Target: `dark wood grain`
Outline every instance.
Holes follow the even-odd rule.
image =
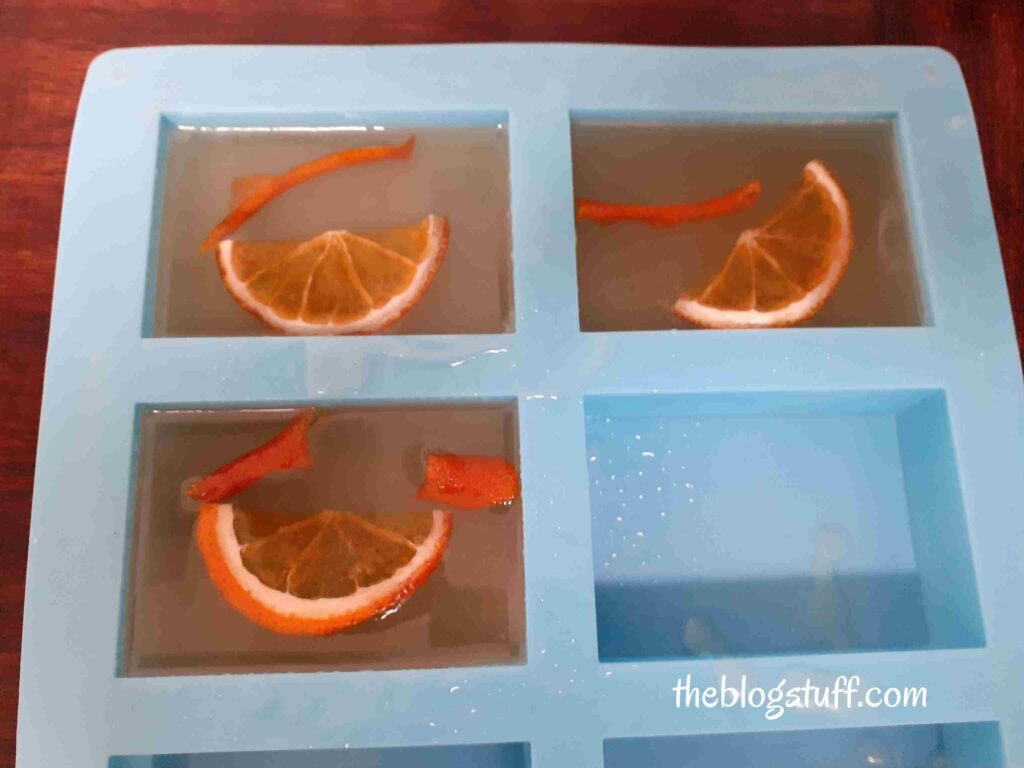
[[[64,171],[73,118],[86,66],[95,55],[112,47],[191,43],[291,43],[346,44],[518,41],[608,42],[673,45],[812,45],[906,44],[943,46],[962,64],[976,113],[1019,339],[1024,331],[1024,263],[1019,245],[1024,238],[1024,144],[1019,140],[1024,111],[1022,51],[1024,47],[1024,3],[938,0],[899,3],[894,0],[795,0],[781,3],[758,0],[519,0],[424,0],[285,3],[279,0],[182,1],[0,0],[0,357],[0,387],[5,428],[0,436],[0,697],[0,768],[13,765],[22,606],[36,436]]]

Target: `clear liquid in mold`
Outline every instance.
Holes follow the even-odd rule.
[[[123,674],[131,675],[189,674],[227,672],[442,667],[521,663],[525,653],[522,515],[520,501],[500,509],[455,512],[452,538],[441,565],[413,595],[388,615],[325,638],[279,636],[252,623],[227,604],[210,581],[194,540],[195,504],[182,500],[183,479],[198,477],[271,438],[297,411],[283,410],[237,410],[151,411],[141,414],[133,553],[126,616]],[[270,474],[231,500],[241,508],[294,513],[298,517],[328,508],[363,513],[429,511],[433,505],[413,499],[422,475],[415,472],[408,455],[422,447],[459,453],[500,456],[518,464],[515,405],[499,403],[452,406],[381,406],[324,410],[309,434],[314,467]]]

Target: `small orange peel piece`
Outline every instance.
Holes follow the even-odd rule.
[[[516,468],[506,460],[494,457],[436,454],[432,453],[427,456],[425,480],[417,492],[416,498],[443,504],[460,509],[479,509],[497,505],[508,505],[521,495],[521,482]]]
[[[221,467],[190,486],[187,491],[189,497],[205,502],[218,502],[230,498],[270,472],[294,468],[304,468],[312,466],[307,437],[308,429],[315,419],[315,412],[311,410],[302,413],[294,419],[275,437],[251,451]]]
[[[296,186],[319,176],[344,168],[362,164],[392,159],[403,159],[411,154],[415,141],[414,135],[400,145],[378,145],[346,149],[297,166],[279,175],[269,176],[248,190],[248,195],[230,211],[228,215],[212,229],[201,245],[200,250],[205,251],[215,248],[219,242],[232,233],[273,199]]]
[[[422,585],[439,565],[448,547],[452,529],[452,512],[445,511],[364,517],[345,512],[327,511],[303,518],[277,513],[250,513],[228,504],[203,504],[194,535],[210,579],[226,601],[249,620],[275,633],[303,636],[328,635],[376,617],[396,607]]]
[[[603,225],[626,221],[637,221],[656,227],[669,227],[688,222],[710,219],[744,210],[752,205],[761,191],[760,181],[754,180],[721,196],[694,203],[659,206],[647,206],[610,203],[584,199],[576,199],[576,221],[591,220]]]

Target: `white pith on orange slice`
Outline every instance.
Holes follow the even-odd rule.
[[[446,218],[430,214],[416,226],[358,234],[343,230],[329,231],[305,242],[284,241],[252,242],[225,240],[218,244],[217,255],[221,276],[229,292],[243,307],[277,330],[296,335],[361,334],[377,332],[397,321],[418,302],[436,274],[446,252],[449,228]]]
[[[452,513],[447,511],[366,517],[329,510],[301,519],[279,514],[242,512],[230,504],[206,504],[201,507],[195,535],[206,568],[217,589],[232,606],[256,624],[281,634],[315,636],[334,633],[375,617],[398,605],[424,583],[443,558],[452,532]]]
[[[708,328],[748,328],[790,326],[812,317],[832,294],[846,270],[853,243],[851,212],[845,194],[830,172],[820,161],[814,160],[803,168],[802,183],[783,204],[778,212],[759,227],[741,233],[724,267],[698,297],[680,296],[672,310],[681,318]]]

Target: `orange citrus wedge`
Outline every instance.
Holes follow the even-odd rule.
[[[724,267],[696,299],[685,294],[678,299],[673,309],[679,317],[708,328],[746,328],[790,326],[814,316],[832,294],[847,268],[853,241],[851,214],[845,194],[828,169],[816,159],[804,167],[801,184],[784,203],[778,212],[758,228],[745,231],[740,235]]]
[[[398,605],[418,588],[438,566],[449,543],[452,527],[452,513],[445,511],[369,517],[330,511],[300,519],[279,514],[242,512],[230,504],[206,504],[201,507],[195,536],[208,572],[221,594],[232,606],[256,624],[281,634],[315,636],[334,633],[372,618]]]
[[[270,326],[286,333],[306,335],[374,333],[397,321],[417,303],[433,279],[447,249],[448,225],[444,217],[429,215],[417,226],[359,234],[343,230],[326,232],[306,242],[259,242],[221,241],[218,247],[218,262],[224,285],[239,303]]]

